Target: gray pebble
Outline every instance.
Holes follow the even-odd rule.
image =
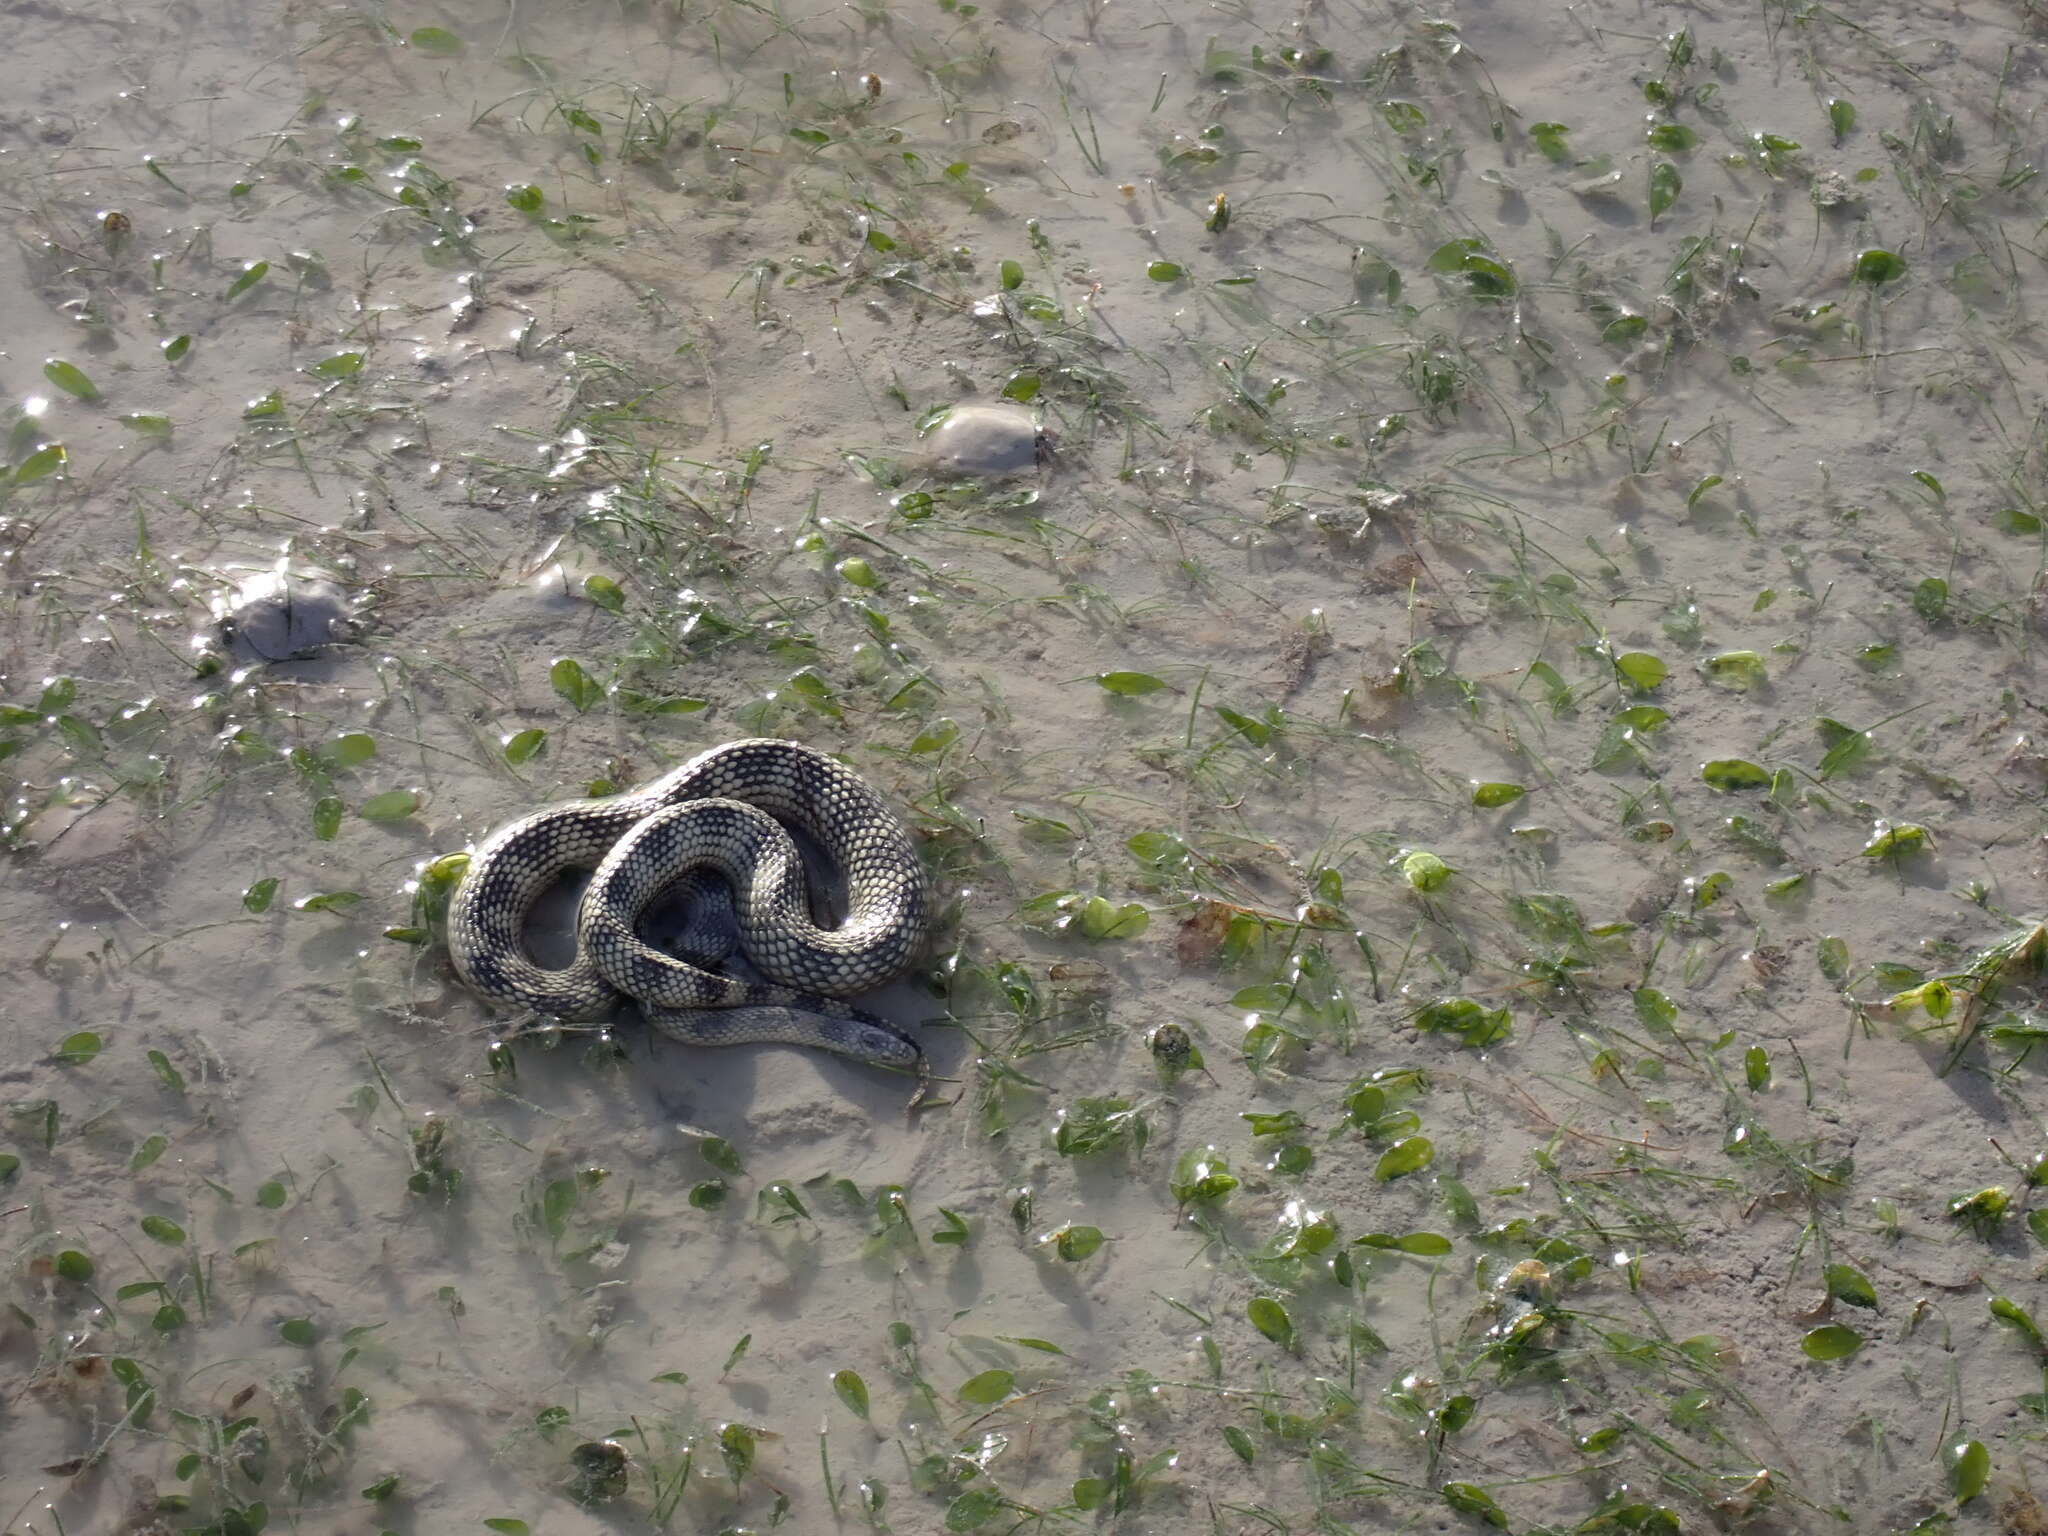
[[[943,474],[978,475],[1017,473],[1035,468],[1041,454],[1041,434],[1033,413],[1018,406],[965,404],[956,406],[929,435],[928,442],[936,471]]]
[[[250,576],[218,610],[221,636],[240,662],[278,662],[306,657],[351,638],[354,606],[344,589],[323,577],[274,569]]]

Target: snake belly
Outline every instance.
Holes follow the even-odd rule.
[[[477,849],[450,903],[447,928],[451,958],[463,983],[486,1000],[567,1020],[600,1018],[628,995],[661,1031],[694,1044],[785,1043],[809,1046],[883,1065],[914,1066],[922,1055],[908,1035],[839,1000],[902,975],[922,941],[930,902],[926,882],[908,833],[877,793],[842,763],[809,747],[755,738],[713,748],[633,793],[550,807],[497,830]],[[663,892],[709,873],[730,884],[741,952],[765,982],[742,982],[660,952],[637,938],[636,919]],[[535,901],[564,871],[594,865],[599,869],[578,910],[576,957],[565,969],[543,968],[529,956],[522,936]],[[800,853],[782,822],[803,831],[844,875],[848,915],[838,927],[821,929],[811,918]]]

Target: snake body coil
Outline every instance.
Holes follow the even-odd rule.
[[[547,808],[497,830],[476,851],[448,907],[450,957],[465,984],[488,1000],[567,1020],[601,1018],[625,995],[662,1031],[693,1044],[786,1043],[815,1047],[876,1064],[914,1067],[922,1058],[915,1042],[883,1021],[839,1000],[893,979],[905,970],[923,937],[929,901],[924,876],[907,832],[874,790],[836,759],[792,742],[752,738],[713,748],[635,792]],[[658,898],[680,887],[730,903],[741,952],[766,982],[740,981],[691,962],[716,963],[717,948],[704,938],[685,939],[689,960],[665,953],[638,937],[638,919]],[[576,958],[564,969],[542,968],[527,953],[522,934],[535,901],[567,869],[597,866],[578,912]],[[802,830],[844,874],[848,915],[837,928],[820,928],[811,917],[801,854],[784,823]]]

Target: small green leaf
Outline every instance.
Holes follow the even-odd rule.
[[[364,820],[374,823],[390,823],[404,820],[418,810],[422,802],[419,792],[411,789],[395,789],[372,796],[360,806],[358,813]]]
[[[1132,697],[1146,695],[1168,687],[1162,679],[1145,673],[1130,671],[1114,671],[1098,675],[1095,680],[1104,690],[1119,696]]]
[[[1881,823],[1859,852],[1867,858],[1895,857],[1933,847],[1933,838],[1924,826],[1909,823],[1891,824]]]
[[[177,363],[188,353],[192,342],[192,337],[188,334],[181,334],[160,342],[160,349],[167,363]]]
[[[1434,891],[1446,884],[1454,872],[1440,857],[1432,853],[1420,850],[1407,853],[1401,860],[1400,867],[1403,876],[1413,889],[1422,892]]]
[[[268,261],[257,260],[245,263],[242,270],[231,283],[225,293],[225,301],[233,301],[262,281],[270,269]]]
[[[1633,994],[1633,1005],[1638,1018],[1645,1026],[1658,1031],[1668,1033],[1674,1029],[1678,1015],[1677,1005],[1669,996],[1659,989],[1651,987],[1636,988]]]
[[[319,378],[338,381],[356,376],[363,366],[365,354],[359,351],[349,351],[331,355],[311,365],[309,371]]]
[[[1988,1309],[1994,1318],[2007,1324],[2021,1334],[2038,1354],[2048,1355],[2048,1340],[2029,1311],[2007,1297],[1995,1294],[1988,1302]]]
[[[102,1051],[104,1043],[101,1036],[91,1031],[78,1031],[64,1038],[55,1052],[55,1061],[62,1066],[79,1066],[89,1063]]]
[[[146,1058],[164,1086],[175,1093],[183,1094],[187,1088],[182,1075],[161,1049],[151,1049],[146,1054]]]
[[[302,1348],[311,1348],[317,1341],[317,1330],[309,1318],[300,1317],[285,1320],[279,1324],[278,1330],[280,1335],[286,1342]]]
[[[53,442],[44,444],[16,465],[11,481],[16,487],[28,485],[45,478],[63,467],[69,461],[67,452],[62,444]]]
[[[1378,1182],[1385,1182],[1418,1171],[1428,1166],[1433,1159],[1433,1146],[1428,1138],[1419,1135],[1406,1137],[1394,1143],[1379,1159],[1373,1175]]]
[[[168,1138],[161,1134],[152,1134],[136,1146],[129,1161],[130,1172],[140,1172],[159,1160],[169,1144]]]
[[[367,732],[343,732],[319,749],[320,759],[333,769],[343,770],[357,766],[375,757],[377,750],[376,739]]]
[[[1213,1145],[1206,1144],[1189,1148],[1177,1159],[1169,1179],[1169,1191],[1181,1205],[1218,1201],[1225,1198],[1239,1186],[1239,1180],[1230,1170],[1226,1157]]]
[[[60,1278],[76,1284],[83,1284],[91,1280],[95,1267],[92,1260],[85,1254],[76,1250],[63,1250],[57,1254],[54,1263],[55,1271]]]
[[[1507,1008],[1488,1009],[1470,998],[1452,997],[1437,1000],[1425,1006],[1414,1016],[1413,1023],[1422,1032],[1455,1034],[1468,1048],[1481,1048],[1505,1040],[1510,1035],[1510,1014]]]
[[[744,1164],[736,1148],[726,1139],[714,1136],[701,1138],[697,1145],[698,1152],[705,1162],[718,1171],[737,1177],[744,1176]]]
[[[1518,784],[1499,782],[1474,783],[1472,794],[1472,802],[1475,806],[1488,809],[1497,808],[1512,804],[1522,798],[1525,793],[1524,787]]]
[[[559,658],[550,666],[550,680],[555,692],[580,713],[586,712],[603,698],[605,690],[583,668],[580,663],[571,658]]]
[[[928,723],[910,743],[908,752],[918,755],[940,751],[958,739],[960,732],[957,722],[949,718],[941,717]]]
[[[300,898],[293,903],[294,910],[304,913],[319,912],[344,913],[358,904],[364,899],[361,893],[350,890],[338,890],[333,892],[319,893]]]
[[[1285,1347],[1291,1347],[1294,1335],[1293,1323],[1284,1305],[1274,1297],[1258,1296],[1251,1299],[1247,1307],[1247,1317],[1254,1327],[1268,1339]]]
[[[1009,1396],[1014,1386],[1014,1373],[1003,1369],[990,1369],[968,1379],[961,1387],[958,1395],[963,1402],[978,1406],[991,1406]]]
[[[1634,651],[1622,653],[1614,658],[1614,668],[1639,692],[1648,692],[1659,686],[1668,675],[1668,668],[1660,658],[1649,652]]]
[[[975,1531],[989,1523],[1004,1507],[1003,1497],[992,1488],[973,1488],[955,1497],[948,1505],[944,1518],[945,1530],[954,1533]]]
[[[1758,1093],[1763,1091],[1771,1084],[1772,1074],[1769,1056],[1763,1046],[1749,1046],[1744,1055],[1745,1080],[1750,1093]]]
[[[260,1185],[256,1193],[255,1202],[260,1209],[279,1209],[287,1202],[288,1190],[281,1181],[271,1180]]]
[[[1755,763],[1740,759],[1719,759],[1703,762],[1700,776],[1711,787],[1724,792],[1767,787],[1771,781],[1771,773]]]
[[[1832,1361],[1844,1359],[1856,1353],[1863,1346],[1863,1336],[1853,1329],[1841,1324],[1827,1324],[1809,1331],[1802,1339],[1801,1348],[1806,1355],[1818,1361]]]
[[[1831,1298],[1853,1306],[1875,1310],[1878,1304],[1874,1287],[1868,1277],[1853,1265],[1840,1262],[1826,1265],[1823,1272],[1827,1293]]]
[[[1917,614],[1930,624],[1937,624],[1946,616],[1949,602],[1949,587],[1947,581],[1939,577],[1927,577],[1917,584],[1912,595],[1912,604]]]
[[[1637,312],[1625,311],[1605,326],[1601,333],[1601,340],[1607,344],[1626,347],[1632,345],[1649,330],[1649,321],[1647,317]]]
[[[314,838],[323,841],[332,841],[338,834],[345,808],[339,797],[331,795],[324,795],[315,800],[311,810],[311,821]]]
[[[513,184],[507,186],[504,193],[504,199],[512,208],[523,213],[536,213],[544,206],[544,192],[535,184]]]
[[[1646,138],[1650,147],[1664,153],[1680,153],[1689,151],[1697,145],[1697,134],[1686,125],[1674,122],[1663,122],[1653,125],[1647,132]]]
[[[1648,207],[1652,222],[1674,204],[1682,189],[1682,178],[1676,166],[1667,161],[1658,161],[1653,166],[1649,176]]]
[[[1701,664],[1702,669],[1711,680],[1745,688],[1764,681],[1767,674],[1762,657],[1752,650],[1732,650],[1707,657]]]
[[[542,1193],[542,1210],[543,1226],[551,1239],[559,1239],[563,1234],[579,1197],[575,1180],[565,1178],[552,1181],[546,1185]]]
[[[880,588],[881,580],[870,562],[863,557],[854,556],[842,559],[835,563],[834,572],[847,583],[864,590],[874,590]]]
[[[276,877],[265,877],[251,884],[242,894],[242,903],[245,909],[252,913],[261,913],[267,910],[273,901],[280,882]]]
[[[1185,276],[1185,269],[1179,264],[1164,260],[1155,260],[1148,265],[1146,271],[1149,278],[1155,282],[1168,283],[1179,280]]]
[[[1142,934],[1149,926],[1150,914],[1142,905],[1133,902],[1117,905],[1100,896],[1091,896],[1081,906],[1076,926],[1085,937],[1096,941],[1130,939]]]
[[[244,408],[242,414],[243,418],[249,420],[257,420],[281,416],[284,412],[283,395],[276,389],[272,389],[266,395],[250,400]]]
[[[1025,274],[1022,265],[1014,259],[1004,259],[999,266],[999,275],[1001,287],[1005,291],[1013,291],[1021,287]]]
[[[615,691],[615,696],[622,705],[635,712],[657,716],[672,716],[700,712],[710,707],[709,700],[688,696],[650,696],[622,688]]]
[[[1817,962],[1825,978],[1839,987],[1845,983],[1850,966],[1850,950],[1846,942],[1837,935],[1824,935],[1817,946]]]
[[[1857,120],[1857,110],[1852,103],[1843,98],[1830,98],[1825,105],[1831,127],[1838,142],[1852,130]]]
[[[1475,1484],[1463,1482],[1450,1482],[1438,1489],[1443,1502],[1455,1512],[1477,1518],[1485,1525],[1499,1529],[1506,1529],[1510,1523],[1508,1515],[1489,1494]]]
[[[870,1417],[870,1400],[868,1390],[862,1378],[855,1372],[849,1369],[842,1369],[832,1376],[833,1389],[841,1401],[851,1412],[864,1421]]]
[[[610,578],[601,574],[592,574],[585,577],[582,586],[583,596],[596,606],[608,612],[621,612],[625,606],[625,594],[618,584]]]
[[[415,29],[409,36],[411,46],[426,54],[439,57],[452,57],[463,52],[465,44],[458,34],[440,27],[428,26]]]
[[[182,1245],[186,1240],[186,1231],[177,1223],[160,1215],[151,1214],[140,1218],[140,1229],[148,1236],[161,1243],[172,1246]]]
[[[1881,248],[1869,248],[1858,252],[1854,257],[1853,272],[1855,280],[1874,285],[1880,285],[1902,276],[1907,271],[1907,263],[1894,252]]]
[[[100,392],[86,374],[73,364],[63,359],[51,358],[46,361],[43,370],[46,379],[59,389],[83,401],[91,402],[100,399]]]
[[[539,752],[548,737],[546,731],[539,728],[530,728],[504,737],[503,754],[508,763],[516,766],[527,762]]]
[[[1083,1225],[1067,1225],[1057,1230],[1053,1237],[1055,1249],[1060,1259],[1067,1262],[1080,1262],[1098,1251],[1105,1240],[1103,1233],[1096,1227]]]
[[[171,417],[157,413],[129,413],[119,417],[120,422],[138,435],[158,441],[166,441],[173,435],[174,427]]]
[[[1947,1446],[1944,1458],[1948,1467],[1950,1483],[1958,1504],[1966,1503],[1980,1495],[1986,1486],[1991,1463],[1988,1451],[1980,1441],[1959,1439]]]
[[[1370,1233],[1353,1240],[1353,1245],[1426,1257],[1440,1257],[1453,1252],[1453,1245],[1449,1239],[1438,1233],[1420,1231],[1404,1234]]]

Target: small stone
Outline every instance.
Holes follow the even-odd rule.
[[[221,635],[239,661],[271,663],[303,658],[351,638],[354,605],[343,588],[324,578],[280,568],[255,574],[241,584],[230,600],[215,606]]]
[[[607,1440],[579,1444],[570,1452],[570,1460],[575,1476],[571,1489],[572,1496],[583,1502],[601,1502],[616,1498],[626,1490],[630,1457],[625,1447],[616,1440]]]
[[[1190,1062],[1193,1051],[1192,1040],[1181,1026],[1169,1023],[1161,1025],[1150,1034],[1149,1045],[1156,1061],[1170,1072],[1185,1068]]]
[[[1844,205],[1854,200],[1855,194],[1846,178],[1839,171],[1823,171],[1813,177],[1809,190],[1810,199],[1817,208],[1830,209]]]
[[[1045,444],[1034,415],[1022,407],[969,404],[955,406],[928,438],[936,472],[964,476],[1019,473],[1036,467]]]

